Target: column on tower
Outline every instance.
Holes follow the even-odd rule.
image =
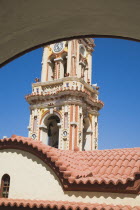
[[[64,71],[63,58],[62,57],[58,57],[54,59],[55,65],[54,75],[54,79],[59,79],[64,77]]]
[[[61,135],[59,144],[59,148],[64,150],[68,150],[69,148],[69,143],[68,145],[69,141],[69,105],[65,104],[67,105],[63,105],[62,108],[62,121],[61,132],[60,136]]]
[[[44,125],[40,125],[39,127],[40,131],[40,135],[39,138],[45,145],[49,145],[49,140],[48,131],[48,127]]]
[[[88,53],[87,60],[88,65],[87,69],[88,67],[87,77],[87,81],[90,85],[91,84],[92,76],[92,51],[89,51]]]
[[[77,105],[71,105],[70,108],[70,128],[69,143],[69,149],[72,150],[77,150],[75,149],[79,148],[78,134],[79,124],[79,106]]]
[[[42,66],[41,81],[42,82],[50,81],[54,80],[54,56],[50,56],[50,48],[48,45],[46,48],[45,46],[43,53]]]
[[[54,58],[55,63],[54,74],[54,80],[58,79],[60,75],[59,76],[60,72],[60,58],[56,58],[55,60]]]
[[[72,40],[71,43],[71,69],[70,76],[77,76],[76,69],[77,55],[78,40]]]
[[[46,79],[45,77],[46,81],[52,81],[53,79],[53,65],[51,61],[52,60],[48,60],[46,64]]]
[[[84,80],[87,84],[89,80],[88,79],[88,67],[86,66],[84,70]]]
[[[79,124],[78,133],[79,145],[79,149],[80,151],[83,150],[83,111],[82,106],[79,106]]]
[[[32,115],[32,111],[30,110],[29,125],[27,128],[29,133],[28,135],[31,136],[31,129],[32,131],[31,127]]]
[[[97,149],[98,149],[98,116],[97,115],[93,115],[92,118],[92,127],[93,131],[92,144],[92,150]]]
[[[58,148],[61,149],[63,148],[61,148],[61,144],[62,130],[62,120],[61,118],[61,122],[57,123],[57,124],[59,131],[58,144]]]
[[[71,63],[72,49],[72,42],[70,41],[68,41],[68,47],[67,60],[67,72],[70,76],[71,74]]]
[[[39,110],[35,108],[31,110],[30,113],[30,121],[28,129],[29,131],[29,136],[31,136],[35,139],[38,138],[39,126]]]
[[[76,68],[76,73],[78,78],[81,78],[81,67],[79,63],[80,63],[80,45],[81,41],[79,40],[78,39],[77,46],[77,55]]]
[[[88,71],[87,64],[87,60],[85,56],[86,56],[86,51],[85,47],[81,44],[79,46],[80,50],[79,57],[79,64],[80,74],[80,78],[82,78],[86,83],[87,81],[87,69]]]
[[[50,60],[48,60],[47,63],[47,67],[46,72],[47,70],[46,75],[46,81],[53,81],[54,79],[54,62]]]

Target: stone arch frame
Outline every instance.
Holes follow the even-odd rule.
[[[48,133],[47,135],[47,128],[44,122],[44,121],[50,117],[51,116],[56,115],[60,120],[60,122],[58,126],[59,126],[59,132],[58,147],[59,147],[60,138],[61,126],[62,117],[60,113],[56,111],[53,111],[52,115],[49,110],[44,113],[43,114],[43,115],[40,121],[40,126],[39,135],[39,139],[44,143],[48,145],[48,144],[49,143],[44,140],[47,139],[48,135],[47,137]]]
[[[41,1],[38,5],[38,1],[32,0],[26,4],[23,0],[23,3],[16,0],[13,2],[9,1],[9,2],[2,1],[2,5],[0,9],[0,27],[3,29],[0,35],[0,62],[1,66],[13,59],[32,50],[41,46],[57,42],[66,39],[82,37],[82,36],[111,37],[129,39],[133,40],[140,41],[140,30],[139,26],[140,18],[139,14],[140,6],[140,2],[136,0],[133,1],[129,0],[127,2],[119,0],[117,1],[103,1],[89,0],[88,4],[83,0],[77,1],[73,3],[62,0],[60,4],[57,5],[57,11],[54,6],[54,2]],[[13,27],[8,27],[12,25]],[[26,16],[24,15],[26,12]],[[34,39],[32,38],[34,35]]]
[[[50,115],[50,110],[48,110],[44,112],[42,116],[40,121],[40,125],[41,125],[43,120],[48,116]],[[53,113],[59,117],[60,118],[60,122],[61,124],[62,116],[58,111],[54,110],[53,109]]]

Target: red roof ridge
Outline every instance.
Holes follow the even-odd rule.
[[[123,210],[121,209],[130,210],[140,210],[140,206],[135,206],[133,207],[129,205],[117,205],[109,204],[101,203],[103,204],[95,203],[90,203],[66,201],[58,201],[40,200],[20,199],[1,198],[0,198],[0,206],[4,206],[19,207],[25,207],[34,208],[32,207],[41,208],[41,207],[44,208],[50,207],[51,209],[56,207],[58,210],[63,208],[66,210],[70,209],[75,210],[79,209],[81,210],[85,209],[89,210],[93,209],[91,210]]]

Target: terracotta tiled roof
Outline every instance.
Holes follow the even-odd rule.
[[[43,144],[39,141],[35,141],[29,138],[22,137],[16,136],[11,138],[9,138],[0,140],[0,149],[3,149],[5,144],[11,144],[8,142],[12,142],[12,144],[17,146],[17,142],[27,147],[31,147],[44,154],[50,161],[59,171],[63,176],[64,179],[71,185],[75,183],[76,185],[83,184],[81,185],[92,184],[98,184],[98,185],[102,184],[109,185],[109,184],[116,185],[120,184],[125,185],[131,181],[135,181],[137,175],[140,175],[140,148],[124,149],[101,150],[87,151],[72,151],[60,150]],[[140,189],[140,182],[138,186]]]
[[[93,203],[95,204],[87,203],[77,202],[59,201],[52,201],[36,200],[32,200],[14,199],[9,199],[1,198],[0,201],[0,206],[4,206],[19,207],[24,207],[35,208],[33,207],[40,208],[46,208],[48,207],[53,209],[54,208],[61,209],[63,208],[67,210],[67,209],[78,210],[76,209],[84,210],[82,209],[93,210],[140,210],[140,206],[136,206],[134,207],[127,205],[121,205],[101,204]]]

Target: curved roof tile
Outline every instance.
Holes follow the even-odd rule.
[[[140,180],[140,148],[120,149],[105,150],[83,151],[60,150],[46,145],[38,141],[33,140],[30,138],[17,136],[13,136],[10,138],[0,139],[0,149],[8,148],[13,145],[14,148],[19,147],[21,150],[24,144],[24,149],[28,149],[30,147],[43,154],[49,159],[50,165],[53,164],[63,176],[63,179],[67,180],[68,185],[74,185],[84,184],[82,185],[91,184],[99,184],[99,185],[103,184],[107,185],[111,184],[116,185],[120,184],[125,185],[131,181],[132,182],[136,180],[136,179]],[[140,188],[140,182],[136,185]]]
[[[129,205],[116,205],[108,204],[88,203],[78,202],[60,201],[56,201],[38,200],[30,200],[18,199],[14,199],[0,198],[0,208],[1,206],[4,207],[8,206],[15,207],[24,207],[35,208],[33,207],[40,208],[45,208],[50,207],[51,209],[55,208],[59,210],[60,209],[64,208],[66,210],[70,210],[68,209],[74,210],[78,210],[76,209],[83,210],[85,209],[90,210],[140,210],[140,206],[137,206],[133,207]]]

